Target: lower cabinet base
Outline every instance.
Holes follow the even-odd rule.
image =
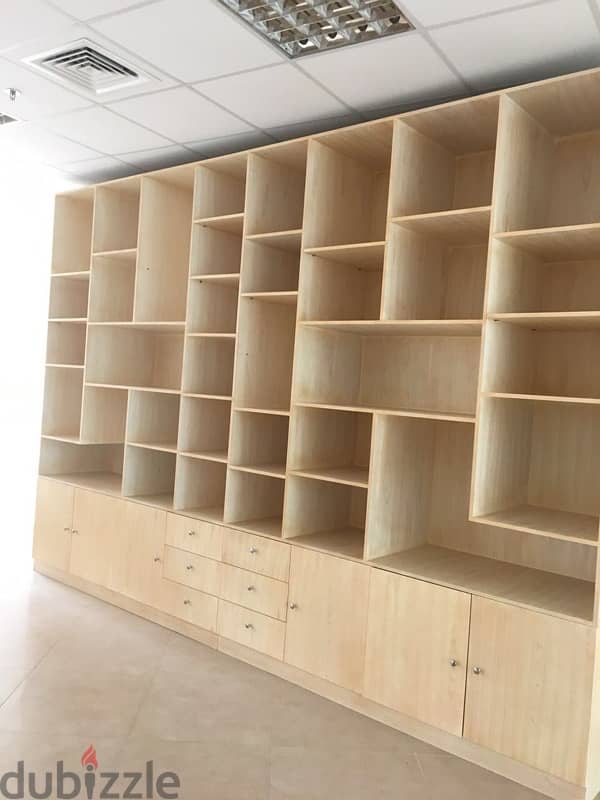
[[[475,764],[557,800],[594,800],[596,793],[587,793],[583,787],[572,784],[474,744],[465,739],[447,733],[370,701],[360,695],[305,672],[276,659],[197,627],[117,593],[35,560],[34,567],[37,572],[162,626],[288,681],[316,694]]]

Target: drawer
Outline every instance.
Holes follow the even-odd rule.
[[[288,581],[290,560],[290,545],[232,530],[225,530],[223,537],[223,561],[229,564],[280,580]]]
[[[213,595],[218,596],[220,579],[219,570],[219,562],[168,546],[166,546],[164,555],[163,576],[171,580],[187,586]]]
[[[283,620],[286,619],[288,591],[288,584],[225,564],[221,564],[221,597],[228,601],[263,614]]]
[[[216,597],[198,591],[167,580],[163,580],[158,602],[152,603],[163,612],[211,632],[216,632],[218,601]]]
[[[252,611],[247,610],[220,599],[219,604],[217,632],[221,636],[280,660],[283,659],[285,632],[285,623]]]
[[[166,543],[171,546],[209,558],[216,560],[221,560],[221,555],[223,527],[199,521],[179,515],[168,513],[167,518]]]

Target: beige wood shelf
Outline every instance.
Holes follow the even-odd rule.
[[[127,444],[130,446],[146,449],[160,451],[170,453],[177,453],[177,442],[172,442],[168,443],[162,442],[141,442],[128,440]]]
[[[136,330],[141,331],[157,333],[164,332],[183,332],[185,328],[185,321],[164,321],[150,322],[124,321],[94,322],[89,321],[88,326],[96,328],[112,328]]]
[[[481,336],[483,320],[418,320],[372,320],[352,321],[348,320],[302,321],[302,326],[335,330],[374,336],[380,335],[455,336]]]
[[[427,545],[374,560],[373,564],[405,575],[432,582],[455,589],[537,610],[542,610],[564,618],[588,623],[592,621],[594,601],[594,583],[505,562],[445,548]]]
[[[298,296],[298,291],[273,291],[271,292],[246,292],[239,295],[243,298],[265,302],[289,305],[296,305]]]
[[[136,495],[126,498],[129,500],[162,509],[170,511],[174,510],[173,495],[168,493],[162,494]]]
[[[74,280],[88,280],[90,276],[91,272],[88,268],[84,270],[82,270],[67,272],[55,272],[51,273],[51,279],[58,278],[64,278]]]
[[[74,435],[46,434],[42,433],[42,439],[47,439],[56,441],[60,441],[78,445],[82,444],[81,440],[79,435]]]
[[[258,534],[274,538],[281,538],[282,532],[282,519],[277,517],[267,517],[250,520],[246,520],[242,522],[226,523],[235,528],[245,532]]]
[[[326,246],[306,248],[305,253],[338,263],[359,267],[364,270],[382,271],[383,267],[385,241],[377,241],[354,244]]]
[[[87,324],[87,317],[50,317],[48,320],[49,323],[64,323]]]
[[[231,469],[258,475],[263,475],[280,479],[284,479],[286,474],[286,469],[285,464],[279,464],[274,463],[270,464],[262,464],[250,465],[230,464],[230,470]]]
[[[485,397],[510,400],[520,400],[540,402],[575,404],[594,405],[600,404],[600,398],[575,397],[565,396],[556,396],[535,394],[502,393],[500,392],[483,392],[481,397]]]
[[[44,476],[50,479],[60,481],[80,488],[93,490],[103,493],[117,496],[121,496],[122,475],[106,472],[78,472],[76,473],[62,473]]]
[[[227,451],[200,451],[180,450],[181,455],[191,458],[195,458],[201,460],[211,461],[227,464]]]
[[[90,382],[86,382],[86,386],[98,388],[129,390],[176,395],[180,394],[180,390],[165,387],[151,386],[142,386],[131,384],[110,384]]]
[[[190,275],[190,280],[201,283],[205,282],[210,283],[235,286],[240,283],[240,273],[208,273],[204,274]]]
[[[308,469],[294,469],[290,474],[297,475],[303,477],[367,488],[368,486],[368,469],[364,467],[352,466],[341,466],[337,467],[318,468]]]
[[[228,402],[232,401],[232,395],[225,395],[202,393],[182,392],[182,397],[197,398],[202,399],[223,401]]]
[[[223,524],[224,516],[224,510],[222,506],[215,506],[213,507],[185,509],[175,508],[178,514],[210,523]]]
[[[491,206],[479,207],[411,215],[392,218],[391,222],[416,232],[424,234],[456,244],[469,244],[484,243],[488,240],[489,234],[491,211]]]
[[[476,517],[474,521],[489,525],[523,531],[528,533],[580,543],[585,545],[598,546],[599,538],[600,517],[593,516],[527,505],[516,507]]]
[[[290,409],[270,408],[257,408],[246,406],[235,406],[234,410],[239,412],[259,414],[279,416],[290,416]]]
[[[241,234],[243,229],[244,217],[243,211],[232,214],[228,214],[202,218],[193,220],[195,225],[199,225],[227,233]]]
[[[600,328],[600,311],[595,312],[585,311],[572,311],[568,312],[547,312],[525,313],[492,313],[489,318],[493,321],[504,322],[536,330],[564,331],[573,330],[594,330]]]
[[[316,408],[360,412],[405,417],[409,417],[438,420],[454,422],[461,422],[474,424],[475,420],[475,415],[439,412],[417,409],[391,409],[380,407],[375,407],[344,405],[317,403],[300,402],[296,401],[295,405],[307,408]]]
[[[294,537],[290,540],[299,545],[305,546],[323,552],[338,555],[357,560],[362,560],[364,547],[364,531],[350,527],[345,528],[318,532]]]
[[[85,365],[81,364],[74,364],[52,363],[45,363],[46,368],[65,369],[78,369],[83,370]]]
[[[600,222],[590,224],[572,225],[529,230],[518,230],[496,234],[494,238],[505,243],[522,249],[528,252],[552,262],[567,261],[596,258],[600,257]]]
[[[246,239],[264,244],[271,247],[293,253],[299,253],[301,245],[302,229],[296,229],[292,230],[287,230],[268,233],[263,233],[247,235]]]
[[[96,251],[92,254],[93,258],[99,258],[108,257],[125,262],[135,262],[137,255],[137,248],[125,248],[123,249]]]
[[[199,333],[195,332],[191,333],[187,332],[186,336],[192,338],[199,338],[221,340],[225,341],[229,340],[231,341],[236,339],[236,333],[223,333],[201,332]]]

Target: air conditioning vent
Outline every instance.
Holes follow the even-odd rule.
[[[6,114],[0,113],[0,126],[3,125],[18,121],[17,119]]]
[[[101,95],[148,81],[150,77],[147,73],[86,39],[81,39],[47,52],[28,57],[24,61],[39,70],[73,86],[84,89],[93,96]]]

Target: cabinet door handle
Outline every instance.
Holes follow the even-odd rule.
[[[72,531],[70,527],[65,527],[64,526],[63,531],[68,533],[72,533]]]
[[[251,592],[255,591],[255,587],[254,585],[250,585],[247,587],[247,591],[250,592]]]
[[[292,603],[289,603],[289,608],[292,610],[296,610],[298,609],[298,605],[294,602],[290,602]]]
[[[184,605],[191,605],[191,600],[187,599],[186,598],[183,602]]]
[[[245,623],[245,625],[244,627],[248,630],[253,630],[254,628],[253,624],[251,623]]]
[[[187,533],[188,536],[195,536],[196,534],[197,533],[193,530],[189,530]]]
[[[188,571],[192,571],[194,569],[193,565],[186,565],[186,570]]]
[[[249,553],[253,555],[257,554],[258,553],[258,549],[254,546],[251,546],[249,549]]]
[[[474,666],[472,670],[473,672],[473,674],[478,675],[482,674],[483,670],[478,666]]]
[[[160,557],[157,556],[153,558],[154,562],[155,563],[159,563],[161,561]]]
[[[76,529],[72,529],[71,532],[74,535],[79,535],[79,531]]]
[[[454,667],[458,666],[458,662],[456,659],[452,658],[449,662],[449,665],[454,668]]]

